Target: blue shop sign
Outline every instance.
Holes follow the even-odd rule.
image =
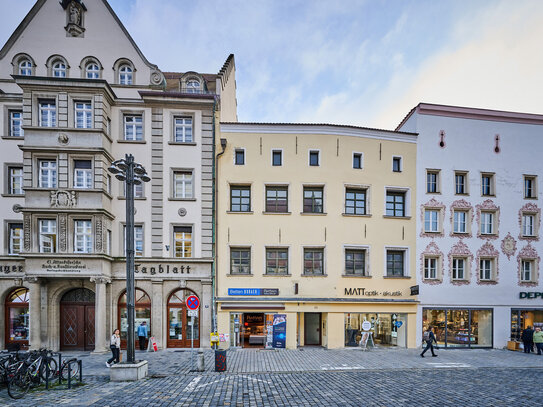
[[[270,296],[279,295],[279,289],[275,288],[228,288],[228,296]]]

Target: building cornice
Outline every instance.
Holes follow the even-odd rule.
[[[402,132],[345,125],[325,124],[291,123],[241,123],[221,122],[220,124],[222,133],[226,133],[289,134],[298,135],[302,134],[346,136],[359,137],[412,143],[416,143],[417,139],[417,133]]]
[[[505,122],[525,124],[543,125],[543,115],[539,114],[513,112],[487,109],[444,105],[424,103],[420,103],[410,111],[396,128],[396,130],[400,129],[414,113],[425,115],[429,115],[469,119],[477,120]]]

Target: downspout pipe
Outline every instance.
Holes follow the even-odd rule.
[[[216,213],[217,187],[216,176],[218,169],[218,160],[220,156],[224,154],[226,147],[226,139],[221,139],[221,145],[222,151],[216,155],[216,118],[217,98],[215,98],[213,106],[212,129],[212,139],[213,143],[212,148],[213,159],[212,178],[212,261],[212,290],[213,294],[212,305],[212,331],[217,333],[217,320],[216,297],[217,284],[216,283],[217,278],[216,267],[216,248],[217,218]]]

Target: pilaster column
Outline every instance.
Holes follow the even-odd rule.
[[[212,327],[212,321],[211,317],[212,309],[212,281],[202,281],[202,295],[200,307],[200,316],[201,320],[200,325],[200,335],[201,333],[200,342],[200,347],[204,348],[208,348],[211,346],[210,341],[210,335]]]
[[[26,277],[25,279],[29,284],[29,312],[30,316],[29,327],[29,347],[33,350],[41,348],[41,284],[37,277]]]
[[[90,282],[95,282],[95,346],[94,353],[107,353],[106,340],[107,336],[106,329],[106,292],[107,284],[111,282],[111,280],[103,277],[92,277]]]
[[[163,323],[164,319],[163,316],[167,305],[164,303],[163,290],[163,280],[158,281],[152,281],[151,306],[151,333],[155,338],[159,349],[166,349],[166,341],[164,335],[164,327]]]

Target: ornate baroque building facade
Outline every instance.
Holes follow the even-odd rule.
[[[14,344],[35,348],[105,350],[112,330],[118,326],[125,338],[126,318],[124,237],[125,202],[123,185],[106,171],[111,162],[130,153],[147,169],[152,181],[135,189],[136,323],[146,321],[159,347],[190,347],[191,331],[183,302],[187,295],[197,294],[203,303],[194,324],[194,344],[199,347],[201,338],[209,338],[212,313],[212,185],[214,117],[236,121],[235,70],[233,55],[229,57],[218,74],[163,72],[146,59],[106,1],[39,0],[0,51],[0,122],[3,192],[0,202],[3,232],[0,236],[0,314],[6,317],[0,327],[0,348]]]
[[[539,115],[427,104],[421,103],[413,109],[397,129],[419,133],[417,148],[417,276],[420,286],[420,304],[418,316],[418,339],[421,340],[422,328],[430,324],[434,326],[439,344],[449,347],[505,347],[509,340],[518,340],[522,329],[529,325],[543,326],[543,280],[541,276],[540,259],[543,248],[540,236],[542,194],[540,188],[542,169],[540,153],[542,147],[543,116]]]

